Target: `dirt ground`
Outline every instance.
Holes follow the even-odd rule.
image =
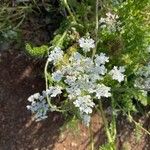
[[[90,150],[90,146],[89,129],[78,123],[79,132],[72,132],[74,131],[69,129],[65,130],[60,130],[64,123],[63,117],[59,114],[55,113],[51,113],[48,119],[44,121],[37,123],[32,121],[32,117],[29,111],[27,111],[26,106],[28,104],[27,99],[30,95],[36,92],[42,91],[45,87],[41,72],[43,67],[40,62],[33,60],[28,58],[24,53],[16,51],[9,51],[5,52],[1,52],[0,55],[0,126],[0,150]],[[133,126],[129,123],[123,119],[118,122],[119,131],[118,132],[118,150],[150,150],[150,138],[145,133],[141,136],[139,141],[135,139],[134,132],[132,134]],[[106,141],[104,134],[103,124],[101,120],[98,115],[94,115],[92,120],[93,136],[95,144],[95,149],[99,149],[97,147]],[[144,116],[139,119],[144,125],[146,129],[150,128],[150,119]]]

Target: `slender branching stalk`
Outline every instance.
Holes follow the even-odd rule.
[[[99,108],[97,108],[98,113],[102,118],[104,125],[105,130],[107,138],[108,138],[108,142],[111,146],[110,145],[110,150],[115,150],[115,149],[112,145],[114,141],[111,135],[111,133],[109,129],[108,122],[104,112],[101,100],[99,102]]]
[[[92,127],[92,123],[90,123],[89,129],[90,137],[91,149],[92,150],[94,150],[94,143],[93,134]]]
[[[63,0],[64,5],[66,8],[74,23],[76,23],[77,22],[74,15],[71,10],[68,4],[67,0]]]
[[[49,88],[48,83],[48,67],[49,63],[48,59],[47,59],[44,70],[45,78],[46,90]],[[66,36],[67,34],[67,30],[63,33],[62,37],[61,37],[56,45],[56,47],[59,46]],[[47,101],[51,109],[52,107],[53,109],[53,104],[52,106],[51,101],[48,95],[47,96]],[[53,46],[49,47],[49,50],[48,51],[52,48],[52,47]],[[60,112],[62,111],[57,109],[55,109]]]
[[[117,133],[116,128],[116,115],[114,111],[115,111],[115,100],[113,96],[113,94],[111,98],[112,102],[111,100],[112,109],[113,113],[112,111],[112,118],[113,132],[113,137],[114,141],[115,141]]]
[[[138,127],[142,130],[149,135],[150,135],[150,132],[143,127],[137,122],[136,122],[130,114],[129,112],[127,115],[127,116],[129,120],[130,120]]]
[[[120,110],[122,110],[129,120],[132,122],[142,130],[149,135],[150,135],[150,132],[143,127],[137,122],[136,122],[130,114],[129,111],[127,114],[125,110],[124,112],[124,110],[120,105],[116,105],[118,106]]]
[[[99,6],[99,0],[96,0],[96,8],[95,15],[96,13],[95,17],[96,15],[95,19],[96,23],[95,28],[95,43],[96,45],[94,49],[93,50],[92,58],[95,56],[97,49],[98,36],[99,24],[99,18],[98,14],[99,8],[98,10]]]

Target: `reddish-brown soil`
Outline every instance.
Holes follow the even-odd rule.
[[[42,72],[43,67],[40,62],[35,61],[28,58],[22,52],[14,51],[7,52],[1,52],[0,55],[0,150],[90,150],[90,138],[89,133],[89,129],[80,124],[76,127],[80,130],[75,130],[68,129],[64,130],[60,130],[64,123],[64,119],[60,114],[54,113],[49,114],[49,119],[37,123],[33,121],[30,112],[26,108],[27,103],[28,105],[27,99],[30,95],[36,92],[42,91],[45,87],[41,72]],[[124,119],[119,119],[118,124],[119,131],[118,132],[118,150],[150,150],[150,138],[145,134],[142,135],[139,141],[137,141],[134,135],[133,129],[133,125],[129,123],[124,121]],[[93,136],[96,150],[98,149],[99,145],[104,144],[105,140],[106,141],[103,128],[103,124],[101,120],[98,115],[94,115],[92,120],[92,124]],[[141,122],[145,124],[145,128],[150,128],[149,125],[150,121],[148,117],[144,116],[140,118]]]

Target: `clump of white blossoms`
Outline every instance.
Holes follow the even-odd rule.
[[[124,76],[125,68],[124,67],[120,67],[114,66],[114,67],[109,73],[112,77],[113,79],[119,81],[117,82],[122,82],[124,80],[125,74]]]
[[[51,61],[49,62],[53,61],[54,65],[55,64],[63,58],[63,56],[64,52],[62,51],[60,47],[55,47],[53,51],[51,51],[49,56],[48,61]]]
[[[143,66],[140,68],[139,69],[137,73],[138,77],[135,81],[135,87],[137,87],[141,89],[145,89],[146,91],[150,91],[150,61],[147,65]]]
[[[49,107],[43,95],[42,97],[39,93],[35,93],[37,94],[31,95],[28,99],[28,101],[31,102],[31,105],[27,105],[27,109],[33,111],[31,112],[35,114],[34,119],[37,121],[39,121],[48,117],[47,114],[47,113],[49,109]]]
[[[94,40],[90,38],[86,38],[85,40],[85,38],[81,38],[80,40],[79,38],[79,44],[81,48],[84,48],[82,49],[86,52],[88,52],[92,49],[90,48],[95,48]]]
[[[119,20],[118,22],[119,16],[115,14],[110,13],[112,12],[107,12],[109,13],[106,13],[106,17],[104,18],[102,17],[99,21],[99,25],[100,23],[101,28],[106,28],[110,31],[111,31],[115,32],[117,27],[121,26],[120,25],[120,24]]]
[[[28,101],[31,102],[31,105],[28,105],[26,106],[28,110],[32,110],[30,111],[35,114],[34,116],[34,120],[39,121],[40,121],[47,118],[48,117],[47,115],[48,111],[52,111],[56,108],[55,107],[54,105],[53,108],[49,108],[49,106],[47,102],[47,98],[46,100],[47,96],[48,96],[52,98],[53,97],[55,97],[63,92],[61,90],[61,87],[58,86],[54,87],[53,86],[49,87],[45,92],[44,90],[40,96],[40,93],[36,93],[32,95],[28,98]]]
[[[113,77],[111,78],[120,82],[124,80],[124,76],[123,74],[125,71],[123,67],[118,67],[120,68],[114,67],[109,73],[106,67],[106,63],[110,62],[109,61],[109,57],[107,57],[105,53],[96,54],[94,58],[83,56],[81,53],[77,52],[73,52],[71,56],[68,58],[68,62],[63,62],[63,57],[64,57],[63,53],[61,49],[57,47],[53,50],[51,52],[47,60],[55,66],[55,71],[51,74],[54,84],[57,88],[55,90],[55,86],[51,87],[50,88],[50,89],[44,92],[45,94],[44,98],[48,97],[46,96],[48,95],[51,99],[51,97],[55,97],[60,94],[61,94],[62,90],[67,94],[68,98],[77,109],[80,115],[83,122],[88,126],[90,122],[91,115],[95,106],[94,99],[100,100],[104,97],[107,98],[111,97],[111,87],[109,87],[105,84],[103,80],[108,73]],[[83,38],[79,39],[79,45],[81,49],[82,47],[83,52],[85,53],[89,52],[92,48],[95,48],[94,40],[89,38]],[[36,111],[31,111],[35,113],[39,112],[38,111],[37,108]],[[55,52],[57,51],[61,52],[58,54]],[[57,64],[58,62],[59,64],[59,68]],[[58,87],[59,84],[59,89]]]

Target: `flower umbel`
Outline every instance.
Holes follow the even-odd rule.
[[[77,107],[78,107],[81,113],[91,114],[92,112],[92,107],[94,107],[95,103],[92,102],[91,97],[90,95],[87,95],[82,97],[80,96],[77,98],[78,99],[73,102],[76,108]]]
[[[118,81],[119,82],[125,81],[124,80],[125,75],[123,73],[125,72],[125,68],[124,67],[120,67],[114,66],[114,67],[109,73],[112,77],[113,79]]]
[[[106,17],[104,18],[102,17],[99,21],[99,25],[100,23],[101,28],[106,28],[111,32],[115,32],[117,27],[121,26],[120,25],[120,22],[118,21],[119,17],[117,14],[112,14],[111,12],[107,12],[109,13],[106,13]]]
[[[81,48],[82,48],[84,52],[88,52],[92,49],[90,48],[95,48],[94,40],[90,38],[80,38],[79,40],[79,44]]]
[[[54,50],[51,51],[49,57],[48,55],[48,60],[49,62],[53,62],[53,64],[55,64],[63,58],[63,56],[64,52],[62,51],[60,47],[55,47]]]
[[[57,63],[63,59],[63,51],[59,47],[55,47],[51,52],[49,56],[48,61],[53,63],[55,70],[51,75],[53,82],[54,86],[49,87],[46,91],[43,91],[41,96],[38,92],[30,97],[29,100],[32,105],[27,107],[36,115],[36,120],[40,120],[46,118],[48,110],[53,111],[57,110],[57,107],[53,105],[49,107],[46,100],[48,96],[51,100],[61,94],[63,89],[69,100],[73,103],[76,108],[78,108],[80,115],[84,123],[88,126],[90,121],[91,115],[93,111],[95,104],[93,99],[101,100],[102,96],[106,98],[111,97],[111,87],[109,87],[103,83],[103,80],[107,74],[107,69],[105,65],[109,62],[109,57],[107,57],[105,53],[96,54],[94,58],[87,57],[78,52],[73,52],[68,59],[68,63],[60,63],[58,68]],[[124,67],[117,67],[115,66],[109,73],[115,81],[116,79],[119,83],[124,80],[124,74],[125,70]],[[94,40],[89,38],[81,38],[79,41],[79,45],[85,53],[90,51],[91,49],[95,47]]]

